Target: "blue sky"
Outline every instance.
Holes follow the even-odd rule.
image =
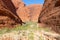
[[[44,0],[23,0],[23,1],[26,5],[35,4],[43,4],[44,2]]]

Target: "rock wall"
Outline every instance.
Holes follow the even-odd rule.
[[[39,4],[33,5],[35,4],[27,6],[26,7],[23,3],[24,6],[19,5],[21,6],[17,9],[17,13],[24,23],[25,22],[30,21],[37,22],[39,14],[40,14],[42,7],[42,5],[37,5]]]
[[[43,23],[48,25],[52,27],[52,29],[59,33],[60,33],[59,29],[60,31],[60,0],[45,0],[45,4],[44,2],[43,8],[38,20],[39,23]]]
[[[12,5],[11,0],[0,0],[0,27],[9,27],[10,26],[11,27],[17,24],[22,24],[21,18],[20,20],[18,17],[19,16],[16,16],[14,9],[16,8],[13,7],[13,3]]]
[[[12,0],[12,2],[14,5],[16,9],[16,12],[19,17],[20,18],[21,18],[23,22],[29,21],[29,18],[26,16],[30,15],[28,14],[29,12],[28,8],[26,6],[22,1],[23,0]]]
[[[14,5],[16,9],[17,10],[20,6],[24,6],[24,2],[23,4],[22,0],[11,0]]]
[[[7,6],[9,10],[15,14],[16,14],[16,10],[14,5],[13,4],[11,0],[3,0],[1,1],[5,4],[3,5],[6,5],[6,8]]]
[[[39,14],[40,14],[42,7],[42,5],[36,4],[31,5],[27,6],[25,4],[22,0],[12,0],[12,2],[14,5],[16,9],[17,14],[19,17],[20,18],[21,18],[23,22],[31,21],[36,22],[37,22]]]
[[[19,7],[17,11],[17,13],[22,20],[24,22],[25,22],[29,21],[30,17],[29,19],[29,14],[30,12],[28,8],[26,7]]]
[[[38,20],[39,15],[42,9],[42,4],[33,4],[31,5],[30,5],[26,8],[28,8],[30,12],[29,13],[29,17],[30,19],[28,20],[35,22],[39,21]]]

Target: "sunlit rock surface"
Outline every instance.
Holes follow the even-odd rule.
[[[13,9],[15,9],[13,3],[12,4],[11,0],[7,1],[9,0],[0,0],[0,27],[11,27],[17,24],[22,24],[21,18],[20,20],[19,17],[17,15],[15,10]]]
[[[39,14],[41,13],[42,7],[44,5],[40,4],[33,4],[28,6],[27,6],[30,12],[29,14],[30,20],[30,21],[37,22],[38,20]]]
[[[27,6],[26,5],[22,0],[14,0],[16,1],[12,0],[12,2],[14,5],[15,6],[17,15],[21,18],[23,22],[34,21],[32,22],[37,22],[38,21],[38,17],[42,9],[42,4],[34,4]]]
[[[43,23],[50,26],[52,29],[53,30],[60,34],[60,0],[45,0],[41,14],[39,16],[38,22],[41,23]]]

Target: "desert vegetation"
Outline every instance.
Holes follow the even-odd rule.
[[[5,28],[0,29],[0,40],[4,40],[2,39],[7,40],[48,40],[46,39],[51,40],[57,40],[60,36],[60,35],[56,33],[48,28],[39,27],[37,23],[31,22],[26,22],[26,24],[24,24],[21,26],[22,25],[17,25],[16,27],[11,29]]]
[[[0,0],[0,40],[60,40],[60,13],[59,15],[60,11],[59,13],[60,9],[60,5],[59,7],[60,3],[59,4],[60,1],[58,0],[54,1],[56,0],[48,0],[50,1],[46,0],[45,1],[43,5],[38,4],[34,4],[29,6],[26,6],[25,3],[22,2],[22,0],[15,0],[17,1],[13,0]]]

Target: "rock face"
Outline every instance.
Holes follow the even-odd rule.
[[[36,4],[31,5],[27,6],[26,7],[25,2],[24,4],[22,0],[12,0],[12,2],[14,5],[16,9],[16,12],[19,17],[20,18],[21,18],[23,22],[31,21],[36,22],[37,22],[39,14],[40,14],[42,7],[42,5]]]
[[[39,14],[40,14],[42,7],[42,5],[35,4],[34,6],[34,4],[29,6],[25,6],[23,3],[24,6],[19,5],[21,6],[17,9],[17,13],[22,20],[23,22],[30,21],[37,22]]]
[[[23,22],[29,21],[28,14],[29,16],[28,12],[29,14],[29,10],[26,6],[22,1],[17,1],[20,2],[15,4],[20,4],[15,7],[17,7],[16,11],[18,16],[22,19]]]
[[[29,19],[29,14],[30,12],[28,8],[26,7],[19,7],[17,11],[17,13],[22,20],[24,22],[25,22],[29,21],[30,17]]]
[[[29,5],[28,8],[30,12],[29,13],[29,17],[30,19],[28,20],[35,22],[39,21],[38,20],[38,17],[42,9],[42,5],[38,4],[31,4],[33,5]]]
[[[44,3],[42,11],[39,17],[38,22],[41,23],[48,24],[46,25],[52,26],[52,29],[59,33],[60,33],[59,29],[60,31],[60,0],[45,0],[45,3]]]
[[[28,14],[29,16],[28,12],[29,14],[29,11],[25,4],[21,1],[23,0],[12,0],[12,2],[14,5],[16,9],[16,12],[19,17],[20,18],[21,18],[23,22],[29,21]]]
[[[27,6],[21,1],[19,6],[16,11],[18,16],[22,19],[23,23],[24,22],[30,21],[37,22],[39,14],[40,14],[42,7],[42,5],[36,4],[32,4],[34,5]]]
[[[22,0],[11,0],[17,10],[20,6],[24,6],[24,2],[23,4]]]
[[[19,18],[16,14],[16,12],[14,6],[11,1],[12,0],[0,0],[0,27],[6,27],[4,26],[9,27],[10,26],[11,27],[17,24],[22,24],[21,18],[20,20]]]

